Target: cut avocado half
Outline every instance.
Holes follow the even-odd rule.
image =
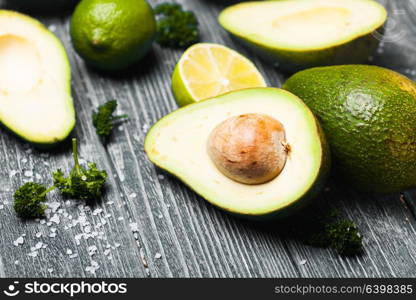
[[[5,10],[0,10],[0,95],[0,120],[7,128],[27,141],[37,144],[47,145],[54,144],[65,139],[73,129],[75,122],[75,115],[71,93],[70,82],[71,78],[69,62],[64,47],[58,39],[39,22],[23,14]]]
[[[219,16],[219,21],[222,27],[263,56],[271,60],[278,66],[284,69],[292,71],[317,66],[353,63],[362,63],[368,60],[379,44],[384,24],[387,18],[387,11],[383,6],[372,0],[283,0],[279,1],[247,2],[234,5],[225,9]]]
[[[145,150],[150,160],[161,168],[176,176],[210,203],[228,212],[241,216],[260,220],[290,215],[320,191],[329,168],[329,160],[327,146],[319,125],[313,114],[301,100],[292,94],[283,90],[274,88],[253,88],[233,92],[184,107],[164,117],[151,128],[145,140]]]

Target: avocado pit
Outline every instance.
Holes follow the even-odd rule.
[[[282,171],[285,165],[290,148],[286,142],[284,126],[278,121],[268,115],[251,113],[229,118],[217,126],[211,133],[208,140],[208,154],[215,165],[224,175],[235,181],[246,184],[260,184],[268,182],[278,176]]]

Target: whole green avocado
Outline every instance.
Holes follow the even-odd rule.
[[[396,192],[416,186],[416,84],[406,77],[393,71],[381,67],[362,65],[344,65],[309,69],[295,74],[286,81],[283,88],[297,95],[307,104],[320,120],[329,142],[334,159],[335,166],[356,186],[366,191],[380,193]]]

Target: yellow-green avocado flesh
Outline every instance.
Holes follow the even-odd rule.
[[[301,100],[292,94],[283,90],[274,88],[252,88],[229,93],[218,97],[187,106],[171,113],[156,123],[148,133],[145,142],[145,150],[149,158],[153,163],[177,177],[210,203],[228,212],[244,217],[261,220],[286,216],[298,210],[320,191],[329,168],[329,159],[326,141],[318,123],[313,114]],[[210,134],[215,127],[230,117],[256,113],[266,115],[278,120],[283,124],[286,134],[286,141],[290,146],[288,157],[282,172],[272,180],[264,184],[250,185],[236,182],[222,174],[211,160],[207,152],[207,142]]]
[[[285,70],[294,71],[311,67],[329,65],[365,63],[378,46],[380,42],[384,24],[387,18],[387,11],[383,6],[372,0],[282,0],[280,1],[246,2],[234,5],[225,9],[219,16],[219,22],[222,27],[256,52]]]
[[[71,92],[71,80],[70,65],[64,48],[60,40],[38,21],[28,16],[16,12],[0,9],[0,122],[10,130],[27,141],[42,146],[49,146],[64,140],[72,130],[75,124],[75,114]]]

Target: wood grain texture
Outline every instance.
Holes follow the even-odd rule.
[[[0,136],[0,210],[0,277],[9,277],[208,277],[416,277],[415,203],[416,193],[412,191],[401,194],[379,197],[362,195],[341,184],[330,184],[330,189],[321,196],[322,205],[336,207],[359,224],[365,237],[365,252],[362,256],[351,258],[340,257],[331,250],[308,247],[289,234],[291,228],[276,228],[283,225],[273,224],[267,226],[243,222],[218,211],[169,175],[153,166],[143,151],[144,136],[149,127],[163,116],[177,108],[170,89],[171,72],[182,52],[154,46],[154,51],[140,64],[128,71],[110,75],[88,68],[73,51],[68,32],[68,16],[30,14],[37,17],[61,38],[68,52],[72,67],[74,100],[77,112],[77,126],[73,135],[79,139],[81,158],[93,160],[110,174],[107,193],[102,201],[89,209],[75,201],[65,202],[56,194],[51,195],[50,201],[62,204],[51,216],[58,215],[61,223],[40,224],[44,221],[22,222],[16,218],[12,209],[11,196],[17,186],[30,179],[50,183],[49,172],[59,167],[68,170],[72,165],[69,146],[65,144],[51,152],[39,152],[2,129]],[[385,1],[381,1],[389,8],[391,17],[385,42],[373,59],[373,63],[392,68],[416,80],[416,4],[414,0]],[[252,59],[271,86],[280,86],[287,76],[260,60],[231,39],[217,24],[216,18],[221,9],[238,1],[176,0],[197,13],[200,21],[203,41],[221,43],[233,48]],[[91,124],[91,111],[100,104],[114,98],[119,100],[119,111],[130,114],[130,120],[117,127],[111,142],[105,147],[100,143]],[[39,242],[47,245],[34,257],[28,255]],[[22,234],[26,234],[23,245],[17,246],[13,244]],[[97,236],[79,240],[80,234]],[[153,5],[165,1],[148,1]]]

